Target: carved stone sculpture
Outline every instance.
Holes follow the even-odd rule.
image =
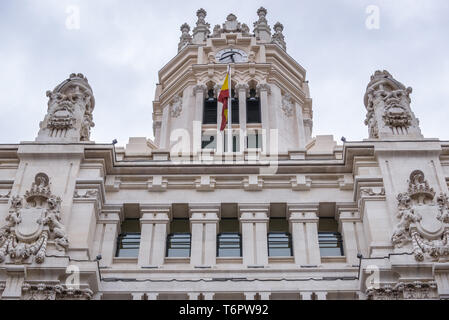
[[[47,284],[43,283],[33,284],[26,281],[22,286],[22,300],[91,300],[93,296],[93,292],[89,288],[81,289],[76,289],[59,284]]]
[[[293,116],[294,108],[294,104],[291,96],[289,93],[285,93],[282,97],[282,100],[281,107],[286,117],[291,117]]]
[[[412,243],[414,255],[417,261],[423,261],[427,255],[434,260],[438,260],[449,257],[449,207],[448,196],[445,194],[440,194],[435,201],[435,191],[429,185],[424,176],[423,171],[416,170],[411,173],[409,183],[409,187],[407,192],[398,195],[398,213],[397,218],[400,220],[393,233],[392,240],[393,244],[397,247],[401,247],[408,243]]]
[[[93,95],[92,90],[86,78],[81,74],[71,74],[69,79],[65,80],[52,91],[47,91],[47,97],[49,98],[47,115],[41,123],[37,141],[54,142],[69,142],[90,141],[90,130],[94,125],[92,113],[95,105],[95,101]]]
[[[172,101],[170,105],[170,113],[171,117],[176,118],[178,118],[180,115],[182,111],[182,97],[178,96],[175,96]]]
[[[437,284],[432,281],[415,281],[406,283],[404,282],[399,282],[393,285],[389,284],[384,285],[379,288],[371,288],[367,289],[366,294],[368,300],[429,300],[438,299]]]
[[[394,79],[389,72],[385,71],[376,71],[367,87],[365,98],[365,104],[367,111],[365,123],[369,129],[369,136],[371,139],[394,138],[422,138],[421,132],[419,126],[419,121],[414,115],[410,108],[412,88],[407,88],[401,83]]]
[[[60,220],[60,215],[61,199],[51,194],[48,175],[42,173],[37,174],[30,190],[25,193],[24,197],[14,196],[11,200],[11,205],[9,214],[6,218],[7,224],[0,229],[0,262],[4,262],[9,257],[13,263],[22,263],[29,262],[34,255],[34,262],[40,263],[44,262],[48,240],[53,240],[57,250],[64,251],[68,248],[68,242],[64,226]]]
[[[192,43],[192,37],[190,34],[190,26],[186,23],[184,23],[180,28],[181,32],[182,32],[178,46],[178,52],[182,50],[185,46]]]
[[[277,22],[274,26],[275,35],[274,33],[272,36],[272,42],[277,44],[283,48],[285,51],[286,49],[286,45],[285,38],[282,32],[283,32],[284,27],[283,26],[280,22]]]

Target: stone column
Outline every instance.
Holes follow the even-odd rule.
[[[158,300],[158,295],[160,294],[156,293],[146,293],[147,299],[148,300]]]
[[[199,293],[193,292],[195,293],[188,293],[189,300],[199,300],[200,293]]]
[[[194,153],[201,151],[201,143],[203,111],[205,96],[207,89],[206,85],[199,84],[193,87],[193,93],[195,97],[195,104],[193,120],[192,127],[192,132],[193,142],[192,144]],[[197,125],[193,124],[197,121]]]
[[[144,300],[143,298],[145,294],[144,293],[140,293],[140,292],[138,293],[131,293],[132,297],[132,300]]]
[[[99,252],[101,254],[102,258],[99,263],[101,267],[108,267],[112,265],[113,259],[115,257],[117,242],[117,238],[119,234],[119,227],[123,213],[123,206],[113,206],[115,207],[106,208],[102,210],[102,217],[108,217],[103,219],[98,220],[98,224],[103,224],[103,234]]]
[[[310,292],[301,292],[300,295],[302,300],[312,300],[312,294],[314,293]]]
[[[270,133],[269,117],[268,94],[272,93],[271,92],[271,89],[269,84],[265,83],[264,84],[260,84],[257,86],[257,90],[259,94],[261,113],[262,129],[266,130],[265,131],[266,139],[266,145],[263,150],[268,153],[270,149],[270,141],[269,143]]]
[[[296,120],[298,136],[297,138],[298,140],[298,148],[302,149],[305,148],[306,144],[306,135],[304,125],[304,120],[302,112],[302,107],[298,104],[300,103],[295,102]]]
[[[239,104],[239,122],[240,128],[242,133],[246,131],[247,112],[246,105],[247,96],[249,88],[250,87],[246,84],[237,84],[235,88],[238,94]],[[242,151],[244,147],[245,146],[241,146]]]
[[[343,240],[344,255],[346,256],[346,260],[348,264],[353,265],[358,265],[359,261],[357,257],[360,249],[358,247],[357,240],[356,223],[360,220],[359,213],[352,211],[345,211],[340,211],[339,217],[341,232]]]
[[[247,266],[264,266],[268,264],[267,229],[269,218],[269,204],[241,204],[239,207],[240,223],[242,238],[243,264]]]
[[[190,214],[191,232],[192,236],[191,241],[191,256],[190,261],[192,266],[212,266],[216,264],[216,241],[220,209],[220,204],[194,204],[190,206]]]
[[[165,256],[167,233],[170,219],[171,205],[141,205],[141,239],[140,243],[138,265],[142,267],[149,267],[147,266],[158,267],[163,265]]]
[[[271,293],[269,292],[259,292],[260,298],[260,300],[270,300]]]
[[[300,265],[312,265],[317,266],[321,264],[321,259],[318,238],[318,226],[317,207],[313,208],[311,207],[307,208],[303,206],[295,205],[288,205],[290,227],[290,231],[292,235],[295,264]]]
[[[160,148],[163,149],[169,149],[170,143],[170,133],[171,135],[170,128],[169,105],[166,106],[162,108],[162,121],[161,125],[160,142]]]
[[[327,292],[315,292],[317,299],[315,300],[327,300]]]
[[[244,294],[245,296],[245,300],[255,300],[256,292],[246,292]]]
[[[215,293],[211,292],[206,292],[208,293],[203,293],[204,299],[205,300],[214,300],[214,297]]]

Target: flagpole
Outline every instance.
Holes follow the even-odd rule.
[[[232,87],[231,70],[231,66],[229,63],[228,67],[229,81],[229,88],[228,111],[228,139],[227,144],[228,142],[228,148],[227,148],[230,153],[233,151],[232,144],[232,95]]]

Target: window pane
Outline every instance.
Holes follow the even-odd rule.
[[[239,233],[222,233],[217,236],[217,257],[241,257],[241,237]]]
[[[235,98],[233,98],[232,101],[232,111],[231,109],[232,124],[239,124],[239,100]]]
[[[140,229],[140,219],[125,219],[121,225],[121,233],[117,239],[117,244],[116,257],[138,257],[140,244],[140,236],[141,238]]]
[[[240,150],[240,139],[239,135],[233,135],[233,152],[239,152]],[[224,148],[224,150],[226,153],[228,149],[227,140],[227,135],[226,133],[222,136],[224,136],[224,140],[223,144]]]
[[[268,255],[274,257],[287,257],[292,256],[292,250],[291,235],[287,232],[270,232],[268,235]]]
[[[257,133],[249,133],[247,136],[247,148],[261,148],[261,135]]]
[[[260,107],[260,103],[258,98],[254,97],[252,98],[247,99],[247,123],[261,123]]]
[[[321,256],[342,256],[344,255],[341,235],[337,232],[319,232],[318,234],[319,240],[319,244]]]
[[[174,233],[167,236],[167,252],[166,257],[190,257],[191,237],[191,233]]]
[[[202,149],[216,149],[216,136],[211,134],[203,134],[202,139]]]
[[[205,100],[204,105],[203,120],[203,124],[216,124],[217,122],[217,100],[214,98],[209,98]]]

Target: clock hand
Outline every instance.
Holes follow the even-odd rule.
[[[234,58],[232,57],[236,54],[234,53],[232,53],[226,56],[224,56],[218,60],[221,61],[227,58],[231,57],[232,60]]]

